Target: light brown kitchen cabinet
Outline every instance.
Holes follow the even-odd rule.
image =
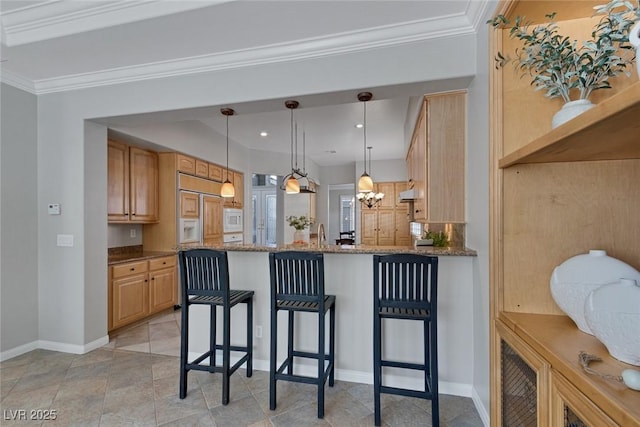
[[[224,207],[233,208],[243,208],[244,190],[244,177],[242,173],[237,171],[229,170],[229,180],[233,185],[235,194],[233,198],[224,198]],[[224,171],[224,177],[226,180],[226,171]]]
[[[176,167],[177,171],[193,175],[197,174],[196,173],[196,159],[190,156],[185,155],[177,152],[176,157]]]
[[[578,419],[587,426],[615,425],[640,427],[639,393],[617,382],[586,373],[578,361],[580,350],[603,359],[592,367],[603,374],[618,375],[630,366],[610,356],[605,346],[595,337],[581,332],[574,323],[555,303],[550,291],[549,280],[555,267],[570,258],[597,248],[639,269],[640,240],[637,235],[640,206],[640,146],[638,142],[637,119],[640,115],[640,83],[636,74],[619,76],[610,80],[612,88],[594,92],[590,99],[596,106],[557,128],[551,129],[551,118],[562,106],[561,100],[551,100],[531,87],[529,79],[519,77],[510,67],[500,68],[490,67],[490,239],[491,417],[491,426],[506,425],[503,416],[507,402],[502,395],[501,363],[504,353],[499,345],[505,335],[514,336],[525,345],[514,349],[510,357],[517,358],[529,351],[550,368],[550,381],[543,388],[536,405],[547,412],[536,421],[537,426],[572,425],[570,420]],[[581,40],[589,37],[593,23],[593,7],[598,1],[563,2],[503,1],[495,11],[511,20],[517,15],[525,16],[535,25],[545,20],[544,13],[557,11],[563,34]],[[491,30],[489,58],[492,62],[498,52],[513,53],[519,46],[519,41],[511,39],[508,29]]]
[[[200,218],[200,201],[199,194],[185,191],[180,191],[180,218]]]
[[[147,261],[142,261],[123,264],[111,267],[112,271],[112,280],[111,284],[112,292],[112,302],[111,306],[112,318],[112,330],[144,318],[149,315],[148,277],[148,266]]]
[[[414,204],[414,219],[426,223],[465,223],[464,199],[466,120],[466,92],[450,92],[441,94],[425,96],[415,127],[407,159],[408,178],[417,194]]]
[[[208,168],[208,178],[215,181],[220,182],[224,181],[223,180],[223,168],[219,165],[209,163]]]
[[[153,314],[163,310],[174,306],[177,301],[177,281],[176,256],[167,256],[149,260],[149,313]]]
[[[408,209],[406,204],[398,204],[396,200],[396,190],[405,188],[406,182],[381,182],[373,184],[375,193],[385,193],[384,199],[371,209],[361,204],[361,243],[366,245],[389,246],[411,246],[411,239],[409,229]]]
[[[223,203],[222,198],[213,196],[203,196],[203,242],[205,245],[222,244],[223,239]]]
[[[158,158],[157,153],[135,147],[109,139],[108,147],[108,223],[152,223],[158,221],[159,215]]]
[[[142,319],[173,306],[177,301],[177,278],[176,259],[175,254],[146,260],[114,265],[110,267],[109,315],[109,330],[113,330]]]
[[[209,174],[209,163],[199,159],[195,159],[195,175],[201,177],[208,178]]]

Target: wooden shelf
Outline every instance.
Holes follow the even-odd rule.
[[[640,81],[615,95],[599,103],[595,107],[513,152],[505,156],[499,160],[499,168],[506,168],[516,164],[630,159],[640,159]]]
[[[579,352],[582,350],[601,358],[602,362],[593,363],[591,367],[604,374],[620,375],[622,371],[634,367],[611,357],[603,344],[594,337],[580,331],[569,317],[564,316],[501,312],[498,320],[503,323],[550,363],[551,367],[560,372],[585,395],[620,425],[629,426],[640,426],[640,392],[629,389],[624,384],[585,373],[578,359]]]

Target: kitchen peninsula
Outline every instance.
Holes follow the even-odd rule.
[[[254,290],[254,369],[269,371],[269,305],[270,291],[268,253],[272,251],[291,250],[317,251],[325,254],[325,288],[327,293],[336,295],[336,380],[372,383],[373,347],[373,254],[414,253],[439,256],[438,317],[439,371],[440,391],[445,394],[471,396],[473,377],[473,277],[476,272],[476,252],[467,248],[403,247],[357,245],[353,246],[323,245],[319,249],[315,244],[271,247],[249,245],[209,246],[210,248],[228,251],[230,282],[233,289]],[[396,320],[384,323],[385,356],[420,363],[422,332],[421,326],[405,320]],[[209,313],[207,308],[197,306],[190,309],[190,356],[205,352],[208,345]],[[420,377],[409,371],[385,368],[385,383],[392,386],[404,386],[418,389],[423,387]],[[306,334],[317,322],[316,317],[300,315],[295,338],[297,345],[305,351],[316,347],[315,334]],[[243,344],[245,338],[242,328],[232,326],[232,344]],[[232,324],[241,325],[245,314],[242,307],[232,314]],[[300,374],[311,374],[315,368],[300,361]],[[280,351],[287,351],[284,340],[278,347]],[[281,316],[279,322],[285,322],[287,317]]]

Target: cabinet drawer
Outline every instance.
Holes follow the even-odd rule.
[[[147,261],[138,261],[140,262],[135,262],[113,266],[112,269],[112,278],[115,279],[126,276],[142,273],[147,271]]]
[[[149,270],[155,270],[172,267],[176,265],[176,256],[167,256],[165,257],[156,258],[149,260]]]

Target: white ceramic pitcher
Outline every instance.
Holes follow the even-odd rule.
[[[637,21],[631,29],[629,35],[629,41],[632,46],[636,49],[636,61],[637,71],[640,78],[640,21]]]

